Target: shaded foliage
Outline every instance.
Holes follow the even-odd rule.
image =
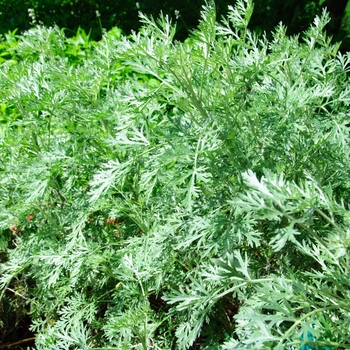
[[[139,11],[157,18],[161,12],[170,16],[173,20],[177,20],[178,25],[176,38],[183,40],[188,36],[190,31],[197,27],[200,16],[201,7],[205,4],[204,0],[187,1],[181,0],[171,1],[148,0],[138,1],[133,0],[117,1],[107,0],[103,1],[89,0],[67,0],[63,1],[47,0],[11,0],[13,1],[0,0],[0,33],[6,33],[17,28],[22,32],[32,26],[33,22],[40,23],[48,26],[57,25],[61,28],[68,28],[67,36],[75,34],[79,26],[87,32],[91,29],[92,39],[97,40],[101,38],[101,26],[107,30],[115,26],[120,27],[127,35],[132,30],[138,30],[141,25],[138,15]],[[348,0],[322,0],[318,1],[312,0],[288,0],[284,1],[276,0],[256,0],[255,5],[255,10],[248,27],[259,32],[265,31],[269,33],[282,21],[288,29],[288,34],[296,34],[306,29],[312,22],[314,17],[321,14],[322,8],[327,7],[330,12],[331,20],[327,27],[328,34],[333,36],[338,41],[344,41],[343,49],[349,49],[348,36],[350,32],[350,28],[340,28],[341,21],[345,14],[344,10]],[[235,3],[231,0],[215,0],[218,18],[226,15],[228,6]],[[28,9],[33,10],[28,15]],[[95,15],[97,10],[100,15]]]

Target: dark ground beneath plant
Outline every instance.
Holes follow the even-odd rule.
[[[22,319],[18,325],[15,325],[15,328],[9,329],[0,328],[0,336],[1,342],[0,349],[22,350],[27,349],[35,345],[34,343],[35,339],[34,335],[29,329],[31,322],[30,318],[28,316]]]
[[[35,336],[29,329],[31,324],[31,318],[26,314],[25,305],[21,311],[13,309],[13,305],[17,303],[17,297],[13,293],[9,292],[4,297],[2,303],[0,303],[0,320],[6,327],[0,327],[0,350],[6,349],[17,350],[22,350],[27,349],[31,346],[34,346]],[[0,255],[0,263],[6,262],[7,258],[6,253],[2,252]]]

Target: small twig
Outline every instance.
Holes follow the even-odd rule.
[[[27,300],[29,299],[23,296],[23,295],[8,287],[5,289],[8,290],[13,293],[21,297],[26,300]]]
[[[35,337],[30,337],[32,338],[27,338],[16,342],[4,345],[2,345],[1,344],[0,349],[9,349],[16,346],[33,341],[35,340]]]

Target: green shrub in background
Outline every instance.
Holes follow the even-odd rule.
[[[91,31],[91,38],[98,41],[101,37],[101,25],[108,30],[115,26],[120,27],[127,35],[133,30],[138,30],[141,24],[138,17],[139,11],[157,18],[161,12],[178,21],[176,38],[182,40],[188,37],[190,31],[197,27],[201,7],[205,4],[204,0],[187,1],[183,0],[156,0],[126,1],[106,0],[102,1],[94,0],[13,0],[9,1],[0,0],[0,33],[6,33],[18,29],[20,33],[39,23],[49,26],[57,25],[61,28],[67,28],[66,35],[71,36],[75,34],[79,26],[87,32]],[[321,15],[323,8],[327,7],[330,12],[331,20],[326,29],[329,35],[333,36],[336,41],[343,41],[342,51],[348,50],[350,30],[348,26],[340,28],[341,19],[346,16],[345,9],[348,0],[286,0],[282,2],[278,0],[256,0],[255,9],[249,25],[250,29],[260,33],[265,31],[269,34],[282,21],[287,28],[287,34],[296,34],[306,29],[312,22],[316,15]],[[228,6],[236,4],[234,0],[216,0],[217,17],[226,16]]]
[[[18,63],[4,62],[0,67],[0,158],[0,219],[2,259],[0,282],[1,291],[0,318],[3,328],[10,314],[18,317],[31,316],[31,330],[36,334],[35,349],[247,349],[350,348],[350,285],[349,278],[350,217],[348,205],[350,190],[349,106],[350,102],[349,74],[350,54],[342,55],[323,32],[329,18],[324,12],[301,38],[286,36],[286,28],[280,25],[269,40],[247,29],[253,10],[252,2],[245,0],[230,8],[227,19],[217,24],[214,6],[205,6],[198,29],[183,43],[174,41],[175,29],[164,16],[156,23],[142,15],[143,29],[126,39],[117,28],[105,34],[99,43],[91,43],[82,31],[69,41],[58,28],[36,27],[25,33],[9,51]]]
[[[7,33],[2,36],[0,36],[0,63],[7,61],[8,64],[14,64],[18,62],[14,59],[13,51],[11,51],[12,48],[17,45],[18,41],[18,37],[16,37],[16,29],[15,31]]]

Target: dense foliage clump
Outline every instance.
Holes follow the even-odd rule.
[[[350,102],[349,72],[350,54],[343,55],[323,32],[329,18],[325,11],[301,37],[286,37],[286,29],[281,25],[274,31],[272,41],[247,29],[254,8],[249,0],[241,0],[219,24],[213,6],[204,7],[198,29],[183,43],[174,40],[175,29],[166,15],[155,22],[142,15],[143,29],[127,38],[116,28],[105,34],[100,42],[91,42],[83,30],[70,40],[57,28],[36,27],[23,34],[18,41],[9,34],[1,49],[3,60],[0,67],[0,228],[1,232],[0,323],[2,327],[12,327],[29,314],[36,349],[282,349],[350,349],[350,283],[349,278],[350,218],[348,205],[350,190],[349,106]],[[12,325],[6,326],[10,315],[16,315]]]

